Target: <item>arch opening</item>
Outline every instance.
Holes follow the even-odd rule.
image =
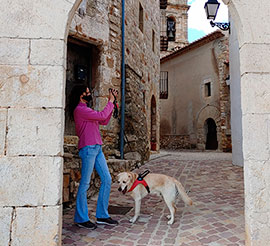
[[[205,122],[205,132],[206,140],[205,149],[208,150],[216,150],[218,148],[217,133],[217,127],[215,122],[212,118],[208,118]]]

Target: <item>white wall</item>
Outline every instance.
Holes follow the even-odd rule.
[[[242,129],[242,121],[241,98],[241,91],[240,84],[241,80],[240,69],[239,46],[236,30],[234,26],[232,20],[230,23],[231,27],[231,31],[229,39],[229,47],[230,53],[229,51],[230,69],[230,80],[231,114],[231,125],[232,147],[232,161],[234,165],[243,166],[243,160]]]

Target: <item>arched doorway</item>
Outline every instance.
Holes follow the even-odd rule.
[[[151,131],[150,136],[151,146],[151,150],[156,151],[157,149],[157,132],[156,119],[157,115],[156,108],[156,100],[154,96],[152,96],[151,101]]]
[[[220,125],[215,122],[219,122],[220,112],[217,107],[216,107],[212,105],[209,105],[203,108],[202,108],[198,114],[196,121],[197,121],[197,145],[200,150],[204,150],[207,149],[206,146],[208,128],[208,124],[207,123],[210,118],[214,123],[215,124],[216,138],[217,143],[221,143],[222,140],[220,130]],[[214,149],[218,149],[220,144],[217,144],[217,148]]]
[[[208,118],[205,122],[205,130],[206,142],[205,149],[208,150],[216,150],[218,148],[217,133],[217,127],[215,122],[212,118]]]

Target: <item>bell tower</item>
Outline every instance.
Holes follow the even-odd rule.
[[[176,49],[184,47],[188,44],[188,33],[187,35],[188,29],[188,11],[190,6],[187,4],[187,0],[168,0],[167,3],[166,9],[162,10],[161,19],[161,44],[164,40],[168,41],[166,45],[161,45],[161,56],[162,57],[168,54]]]

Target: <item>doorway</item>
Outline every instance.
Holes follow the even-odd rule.
[[[206,150],[216,150],[218,147],[216,124],[214,120],[212,118],[208,118],[205,122],[206,138],[206,147],[205,145]]]

